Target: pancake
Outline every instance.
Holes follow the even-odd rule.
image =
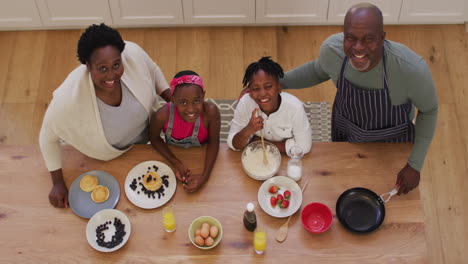
[[[98,180],[95,176],[91,175],[86,175],[80,179],[80,189],[86,192],[89,192],[93,190],[98,184]]]
[[[91,194],[91,199],[96,203],[102,203],[106,201],[108,199],[110,192],[108,188],[105,186],[99,185],[95,187]]]
[[[151,191],[155,191],[159,189],[162,185],[162,181],[161,177],[158,173],[154,171],[151,171],[144,175],[142,182],[145,188]]]

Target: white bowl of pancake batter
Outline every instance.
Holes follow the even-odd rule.
[[[243,169],[248,175],[254,179],[259,180],[265,180],[275,175],[279,170],[281,163],[281,154],[278,148],[273,144],[269,142],[264,141],[268,163],[264,165],[263,158],[263,151],[261,141],[255,141],[246,146],[243,151],[241,158],[242,164]]]

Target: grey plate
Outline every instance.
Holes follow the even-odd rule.
[[[95,170],[84,173],[75,179],[70,188],[68,197],[70,206],[74,213],[84,218],[90,218],[96,213],[104,209],[113,209],[117,204],[120,198],[120,187],[116,179],[110,174],[103,171]],[[81,178],[88,174],[92,175],[98,178],[99,184],[105,186],[109,189],[110,193],[108,200],[102,203],[96,203],[92,201],[90,192],[85,192],[80,189],[80,182]]]

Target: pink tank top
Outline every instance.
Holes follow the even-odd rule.
[[[184,121],[180,116],[178,111],[176,107],[174,107],[174,118],[171,137],[178,140],[181,140],[185,138],[191,137],[196,123],[189,123]],[[200,124],[199,131],[197,137],[200,143],[201,144],[205,143],[208,139],[208,130],[204,127],[202,114],[200,114]],[[166,133],[169,123],[169,119],[165,124],[163,128],[163,132]],[[170,103],[167,103],[166,106],[170,110]]]

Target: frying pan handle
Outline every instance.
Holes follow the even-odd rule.
[[[394,189],[389,192],[385,193],[379,196],[381,197],[381,198],[385,203],[389,201],[391,197],[398,193],[398,191],[399,187],[395,187]],[[383,197],[388,196],[386,199]]]

